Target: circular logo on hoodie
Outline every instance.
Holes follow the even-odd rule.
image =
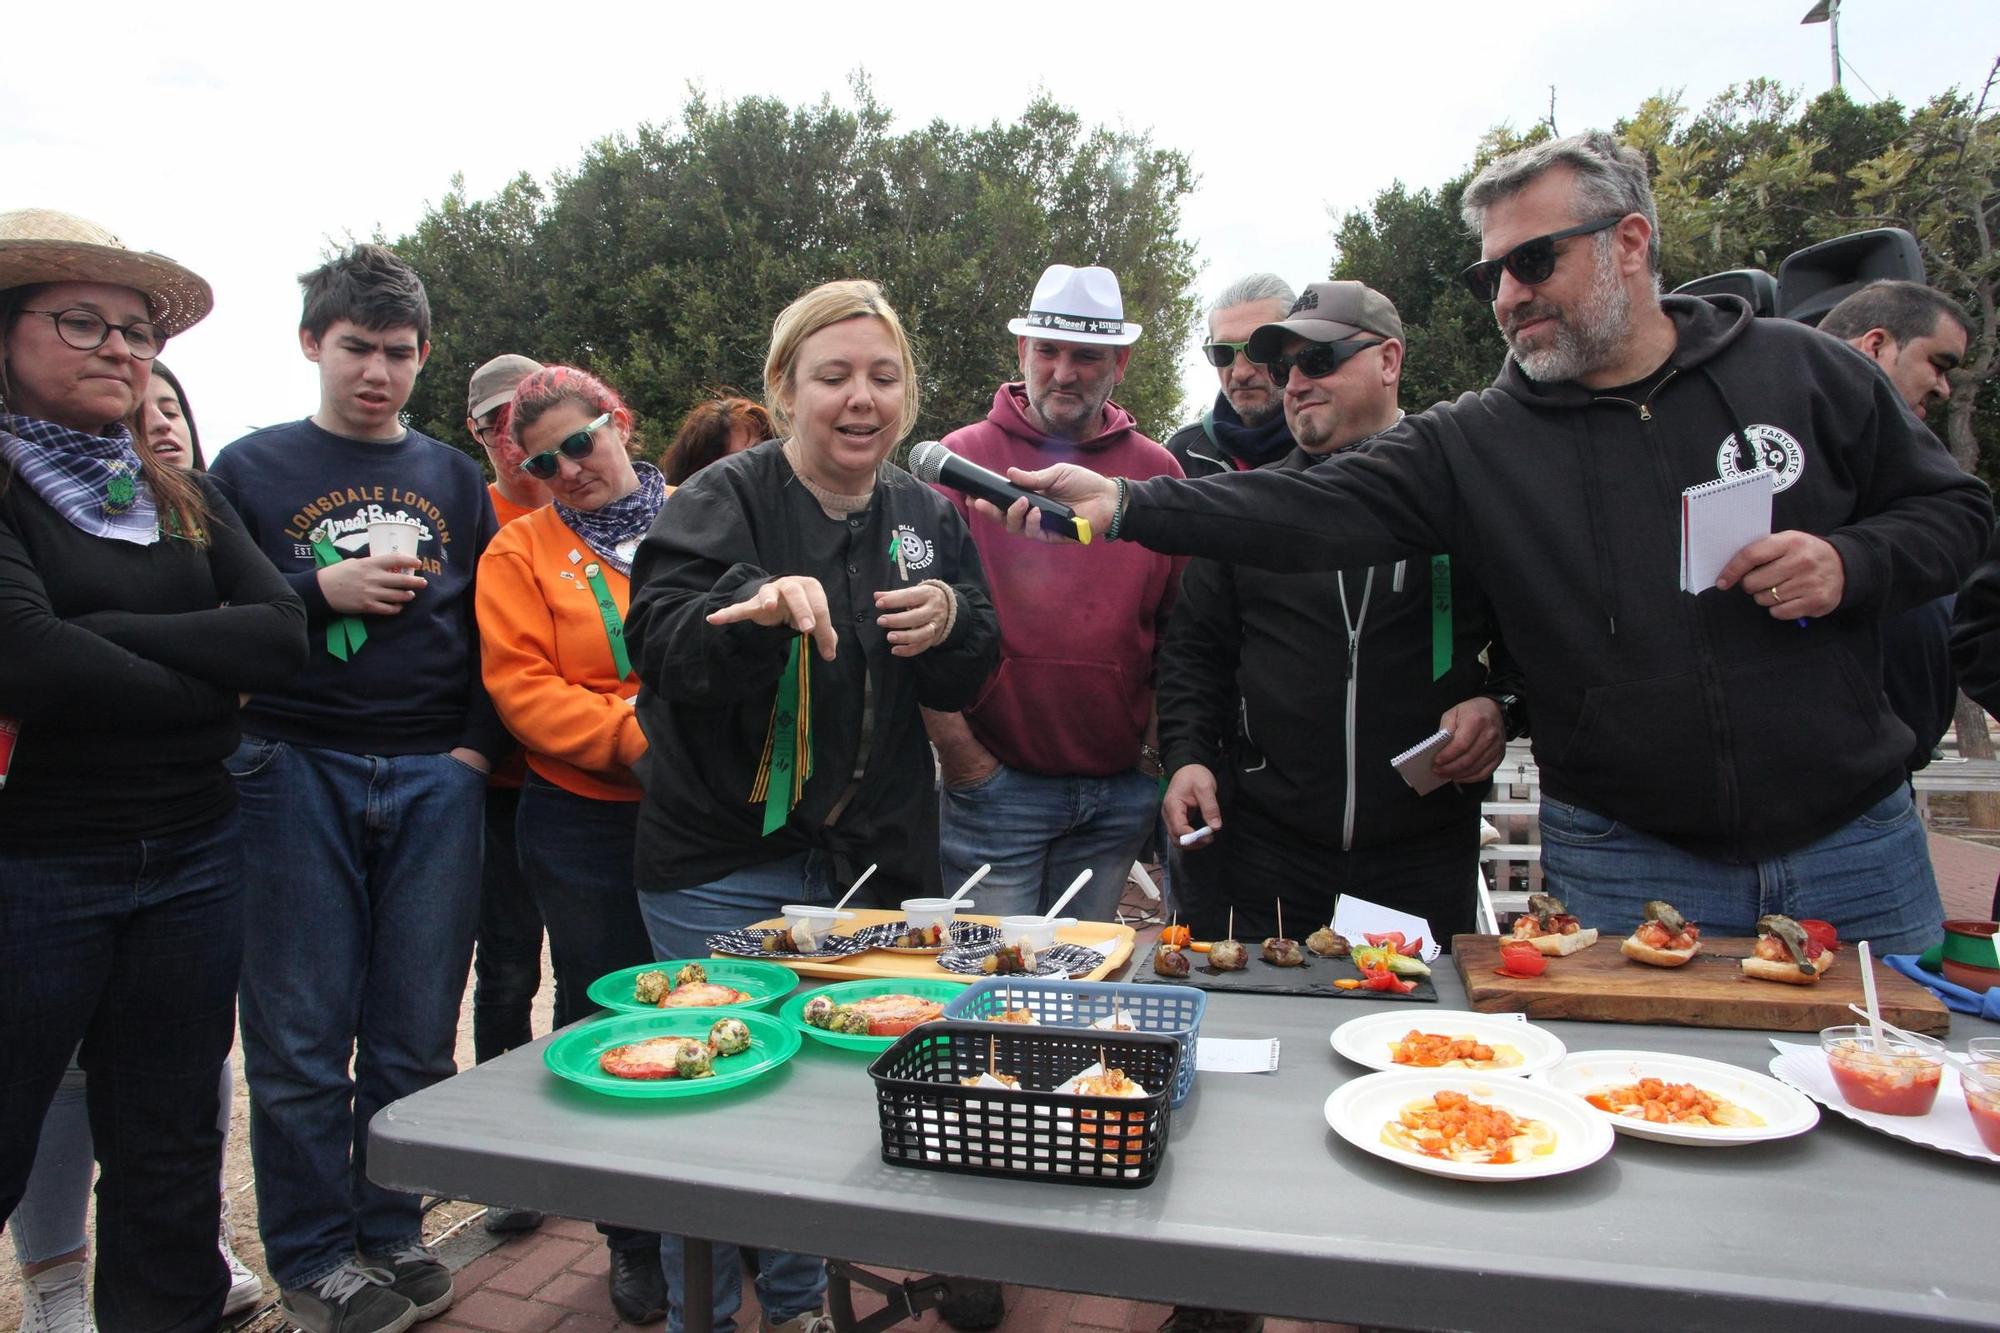
[[[930,544],[909,525],[898,525],[897,532],[904,567],[913,571],[925,569],[934,561],[935,553]]]
[[[1803,472],[1804,458],[1802,446],[1791,434],[1779,427],[1765,424],[1744,426],[1744,433],[1756,455],[1755,461],[1746,459],[1735,432],[1726,434],[1717,451],[1717,471],[1720,478],[1731,479],[1762,465],[1774,473],[1773,494],[1785,491],[1797,481]]]

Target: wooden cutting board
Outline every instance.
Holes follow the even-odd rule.
[[[1840,949],[1837,963],[1812,987],[1757,981],[1742,974],[1739,960],[1750,955],[1754,939],[1703,939],[1701,952],[1683,968],[1658,968],[1628,960],[1619,950],[1620,939],[1609,936],[1567,958],[1550,958],[1543,976],[1521,979],[1497,975],[1499,938],[1486,935],[1459,935],[1453,939],[1453,957],[1466,987],[1469,1008],[1482,1012],[1521,1012],[1536,1018],[1803,1032],[1859,1021],[1845,1006],[1863,1001],[1858,959],[1850,946]],[[1949,1029],[1949,1012],[1926,988],[1879,964],[1874,976],[1884,1019],[1911,1031],[1941,1035]]]

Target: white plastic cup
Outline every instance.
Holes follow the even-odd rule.
[[[396,554],[412,558],[417,557],[421,532],[417,524],[404,519],[375,520],[368,525],[367,534],[370,557]]]
[[[933,924],[945,927],[947,931],[959,908],[972,908],[973,902],[962,900],[957,902],[944,898],[915,898],[902,901],[900,905],[909,926],[914,929],[927,929]]]
[[[1040,915],[1003,916],[1000,921],[1003,943],[1010,945],[1025,944],[1038,952],[1045,950],[1053,944],[1057,927],[1076,923],[1074,918],[1052,918]]]

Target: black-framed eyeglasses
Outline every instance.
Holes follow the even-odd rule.
[[[73,308],[57,311],[24,309],[20,313],[42,315],[51,319],[61,340],[73,349],[92,352],[102,346],[114,330],[120,333],[130,354],[136,359],[149,360],[157,356],[165,340],[154,323],[142,321],[121,325],[112,324],[101,316],[87,309]]]
[[[1386,339],[1375,339],[1364,341],[1310,342],[1293,353],[1281,355],[1262,363],[1278,386],[1286,385],[1294,365],[1309,378],[1318,379],[1332,374],[1348,361],[1364,350],[1383,345]]]
[[[1222,341],[1212,341],[1202,345],[1202,352],[1207,362],[1214,367],[1220,369],[1229,367],[1238,355],[1246,350],[1248,346],[1247,341],[1234,342]]]
[[[505,427],[508,423],[508,415],[503,408],[494,409],[483,423],[475,420],[471,428],[471,432],[477,442],[483,445],[495,444],[497,438],[504,437]]]
[[[1481,302],[1490,303],[1497,299],[1501,273],[1503,269],[1525,285],[1533,286],[1547,280],[1553,274],[1557,261],[1556,243],[1570,238],[1597,233],[1618,225],[1626,214],[1600,218],[1525,241],[1496,258],[1475,263],[1460,271],[1460,280]]]
[[[525,458],[519,466],[521,470],[540,480],[554,479],[560,469],[559,455],[578,461],[589,456],[595,448],[594,433],[609,422],[612,414],[606,412],[564,438],[554,447]]]

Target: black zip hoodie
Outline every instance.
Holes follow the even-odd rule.
[[[1537,384],[1510,359],[1493,387],[1407,419],[1369,448],[1301,473],[1269,470],[1196,480],[1134,482],[1120,535],[1158,549],[1286,570],[1352,567],[1441,550],[1466,563],[1488,593],[1507,644],[1521,665],[1535,722],[1535,750],[1546,792],[1710,856],[1743,861],[1800,847],[1845,824],[1902,782],[1911,736],[1882,700],[1877,638],[1881,618],[1955,589],[1975,564],[1993,527],[1988,490],[1934,447],[1883,376],[1861,373],[1849,348],[1796,322],[1753,318],[1738,298],[1665,298],[1678,343],[1643,402],[1601,396],[1572,383]],[[1680,491],[1750,465],[1753,447],[1780,473],[1772,529],[1813,532],[1831,541],[1845,565],[1843,605],[1807,626],[1773,618],[1740,588],[1692,596],[1678,591]]]

